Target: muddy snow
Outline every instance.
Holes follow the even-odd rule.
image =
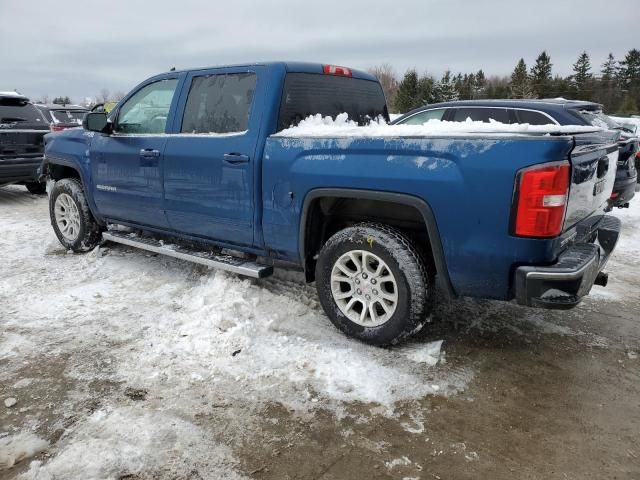
[[[0,472],[20,479],[160,478],[238,478],[266,475],[275,468],[247,467],[248,447],[273,453],[293,446],[303,433],[283,432],[269,436],[264,432],[295,422],[317,425],[318,419],[328,415],[342,442],[354,442],[360,428],[378,417],[380,422],[395,422],[407,436],[429,434],[426,409],[406,410],[428,399],[445,402],[465,397],[480,372],[478,361],[449,353],[449,346],[458,349],[452,327],[429,328],[423,337],[393,349],[372,348],[346,338],[334,328],[320,308],[313,286],[305,285],[297,272],[279,271],[270,279],[252,280],[109,243],[83,256],[66,252],[57,241],[49,224],[46,198],[27,194],[22,186],[0,188],[0,252],[0,399],[15,399],[11,406],[0,405]],[[457,333],[507,331],[526,339],[550,336],[575,339],[585,348],[606,348],[617,342],[606,335],[556,319],[565,317],[495,302],[477,304],[467,301],[439,307],[436,317],[466,323]],[[640,215],[634,211],[620,211],[627,230],[612,264],[621,269],[620,282],[599,290],[572,315],[586,314],[601,304],[612,305],[637,298],[637,272],[626,268],[621,255],[640,253]],[[382,441],[369,448],[387,452],[381,464],[394,475],[417,464],[403,455],[393,457],[389,444]],[[276,438],[286,438],[283,446],[275,448]]]

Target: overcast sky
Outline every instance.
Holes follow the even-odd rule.
[[[591,56],[593,65],[598,68],[610,51],[619,59],[631,48],[640,48],[640,7],[637,0],[464,0],[273,0],[196,1],[192,0],[64,0],[58,3],[47,0],[0,0],[0,90],[17,90],[31,97],[69,95],[76,101],[99,94],[102,88],[125,92],[147,77],[169,69],[264,60],[296,60],[332,63],[361,68],[389,62],[400,76],[409,67],[439,75],[446,69],[471,72],[483,68],[486,74],[510,74],[520,56],[530,65],[541,50],[547,49],[554,65],[554,73],[566,75],[580,52],[586,50]]]

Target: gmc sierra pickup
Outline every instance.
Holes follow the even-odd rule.
[[[113,241],[258,278],[271,274],[275,264],[303,268],[308,281],[316,281],[319,299],[331,321],[345,333],[376,346],[397,343],[422,327],[438,294],[512,300],[527,306],[562,308],[574,307],[593,285],[607,283],[602,270],[617,241],[621,222],[604,213],[614,182],[617,156],[616,133],[566,128],[544,134],[465,134],[354,136],[324,134],[298,137],[293,127],[312,114],[335,117],[342,112],[360,124],[389,116],[380,84],[369,74],[339,66],[282,62],[167,72],[146,80],[125,97],[110,114],[89,113],[83,127],[47,136],[44,171],[54,183],[50,191],[50,218],[55,233],[64,247],[80,252],[94,248],[102,240]]]

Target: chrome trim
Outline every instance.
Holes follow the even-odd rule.
[[[519,110],[532,112],[541,114],[551,120],[552,124],[559,125],[561,124],[548,114],[542,111],[530,108],[511,107],[495,106],[474,106],[476,105],[467,106],[459,105],[461,106],[441,107],[437,107],[435,108],[422,110],[411,115],[405,118],[401,124],[405,121],[417,115],[428,111],[439,110],[460,109],[460,108],[495,109],[513,110],[515,111]]]

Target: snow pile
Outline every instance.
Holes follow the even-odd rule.
[[[152,410],[130,407],[96,411],[70,438],[61,440],[59,453],[45,464],[36,460],[31,463],[29,471],[21,476],[19,480],[41,480],[60,479],[75,480],[137,477],[142,474],[147,478],[184,478],[189,471],[192,478],[219,480],[239,480],[243,478],[235,472],[236,463],[229,448],[210,441],[200,428],[175,416]]]
[[[319,114],[305,118],[296,126],[277,132],[273,137],[312,137],[317,138],[330,137],[398,137],[435,136],[454,136],[492,134],[504,135],[523,134],[564,134],[598,131],[602,129],[591,126],[575,126],[515,124],[504,124],[493,120],[489,123],[467,119],[465,122],[454,122],[432,119],[421,125],[389,125],[381,119],[373,122],[367,126],[358,126],[356,122],[349,120],[347,113],[341,113],[334,119],[329,116],[323,117]]]
[[[48,442],[29,432],[25,432],[10,436],[0,436],[0,471],[11,468],[17,463],[25,459],[29,458],[42,451],[48,447]]]
[[[137,359],[121,366],[120,375],[135,383],[153,389],[155,384],[170,384],[172,392],[179,399],[183,389],[211,385],[219,397],[229,401],[253,403],[279,402],[301,411],[311,409],[319,402],[325,406],[354,401],[378,403],[391,409],[396,401],[422,397],[440,390],[447,393],[464,387],[470,376],[469,372],[434,368],[440,357],[441,341],[407,345],[390,351],[367,346],[341,335],[321,312],[313,289],[297,282],[277,279],[260,283],[222,272],[213,272],[203,276],[176,301],[180,307],[174,314],[160,317],[156,328],[149,329],[135,348]]]
[[[637,128],[636,134],[640,135],[640,117],[624,117],[610,116],[611,119],[620,124],[630,124],[635,125]]]

